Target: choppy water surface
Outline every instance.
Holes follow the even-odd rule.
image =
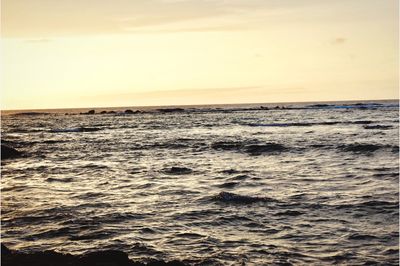
[[[25,250],[53,249],[64,252],[81,253],[91,249],[110,248],[124,250],[133,259],[161,258],[166,259],[181,259],[194,264],[216,265],[311,264],[319,265],[340,264],[363,265],[367,263],[398,264],[399,222],[398,103],[381,105],[329,106],[283,110],[239,109],[204,109],[166,113],[71,115],[58,114],[42,115],[2,115],[2,142],[24,152],[24,157],[2,161],[1,199],[2,205],[2,241],[10,247]]]

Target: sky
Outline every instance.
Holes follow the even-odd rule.
[[[397,0],[141,0],[1,0],[1,90],[0,99],[1,109],[29,109],[205,104],[355,100],[386,99],[399,99],[399,5]]]

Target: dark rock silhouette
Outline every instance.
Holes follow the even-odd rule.
[[[133,111],[129,109],[127,110],[125,110],[125,114],[136,114],[141,113],[143,112],[139,110]]]
[[[327,104],[312,104],[314,105],[309,105],[306,107],[313,108],[321,108],[332,107],[335,105]]]
[[[164,108],[162,109],[158,109],[156,110],[162,113],[167,113],[180,112],[184,112],[185,110],[181,108]]]
[[[9,255],[11,254],[11,250],[7,248],[4,244],[1,244],[1,253],[2,257],[4,255]]]
[[[21,266],[25,265],[36,266],[73,266],[71,265],[80,266],[154,266],[182,266],[187,265],[182,262],[176,260],[168,262],[161,260],[153,260],[147,263],[138,261],[133,261],[129,259],[127,254],[121,251],[113,250],[97,251],[88,253],[84,255],[77,255],[65,254],[53,251],[45,251],[25,253],[8,249],[5,245],[1,244],[1,259],[2,265],[13,266]]]
[[[20,112],[22,113],[17,113],[13,115],[22,116],[30,116],[43,115],[47,115],[51,113],[41,112]]]
[[[95,114],[95,110],[90,110],[86,113],[89,114]]]
[[[11,147],[5,145],[1,145],[1,159],[7,159],[14,158],[18,157],[22,155],[22,153]]]
[[[107,111],[101,111],[100,114],[107,114]]]

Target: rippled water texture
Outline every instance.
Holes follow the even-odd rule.
[[[28,251],[50,249],[73,253],[82,253],[92,249],[111,248],[126,251],[132,259],[162,258],[167,259],[179,259],[195,264],[202,262],[208,265],[312,264],[316,265],[377,263],[384,265],[398,265],[399,223],[399,147],[398,108],[391,105],[365,106],[359,105],[355,108],[314,106],[316,108],[281,110],[241,109],[229,110],[222,109],[175,112],[152,112],[129,114],[66,115],[62,114],[38,115],[2,115],[2,143],[24,152],[24,157],[2,161],[1,199],[2,205],[2,242],[10,247]]]

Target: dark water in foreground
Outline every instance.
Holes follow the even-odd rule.
[[[39,115],[3,115],[2,120],[2,143],[25,152],[25,157],[2,161],[1,198],[2,242],[11,248],[26,250],[54,249],[61,252],[82,253],[92,249],[111,248],[125,251],[134,259],[160,258],[165,259],[180,259],[194,264],[215,265],[274,265],[288,263],[295,265],[368,264],[397,265],[399,260],[399,125],[399,111],[397,102],[377,102],[380,104],[315,106],[309,108],[268,110],[227,108],[217,109],[193,109],[180,112],[150,112],[138,114],[70,115],[59,114]]]

